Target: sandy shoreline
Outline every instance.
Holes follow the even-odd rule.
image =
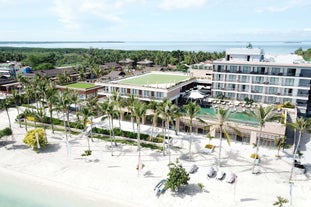
[[[224,143],[222,170],[228,173],[233,172],[238,175],[238,182],[232,185],[215,179],[207,179],[206,170],[208,166],[214,166],[218,154],[217,149],[213,154],[207,155],[200,153],[204,145],[209,142],[207,138],[196,137],[194,144],[194,162],[189,162],[187,158],[187,139],[180,140],[176,139],[175,145],[184,147],[172,149],[172,161],[178,158],[184,167],[188,168],[195,162],[199,167],[198,172],[190,176],[189,186],[183,188],[181,193],[177,195],[168,191],[159,197],[155,196],[153,189],[159,180],[167,177],[168,169],[168,156],[163,157],[161,152],[146,149],[142,149],[142,162],[146,165],[139,176],[136,169],[137,159],[136,147],[132,146],[120,145],[112,157],[108,147],[111,144],[101,141],[90,142],[93,151],[92,162],[87,162],[80,155],[87,148],[86,139],[82,135],[74,136],[70,139],[71,147],[71,156],[67,157],[66,148],[62,133],[58,132],[54,134],[47,132],[50,145],[49,149],[42,153],[37,154],[22,143],[25,131],[24,127],[20,129],[17,123],[13,123],[13,129],[15,133],[14,149],[10,149],[13,145],[0,146],[0,174],[13,175],[21,179],[26,179],[32,182],[51,187],[58,191],[71,192],[83,198],[93,200],[97,203],[111,203],[111,206],[202,206],[210,205],[216,206],[252,206],[256,207],[269,206],[276,200],[276,196],[281,196],[289,199],[289,186],[288,182],[290,167],[290,149],[280,153],[282,157],[279,161],[275,158],[276,150],[261,148],[260,152],[263,157],[260,168],[261,174],[257,175],[251,174],[251,162],[249,155],[254,151],[251,146],[238,143],[232,143],[231,148]],[[293,204],[300,207],[309,206],[311,189],[311,184],[308,172],[307,176],[296,176],[293,192]],[[0,123],[2,128],[9,124],[5,121],[6,113],[0,112]],[[198,181],[202,183],[205,187],[202,193],[197,186]],[[211,143],[218,145],[219,139],[213,139]],[[12,109],[10,113],[13,117],[16,110]]]

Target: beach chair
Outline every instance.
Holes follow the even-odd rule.
[[[219,180],[223,180],[225,177],[226,173],[222,171],[218,171],[217,174],[216,179]]]
[[[207,175],[209,179],[210,178],[214,177],[214,176],[216,172],[214,168],[213,167],[209,167],[207,171]]]
[[[189,171],[190,174],[192,174],[196,172],[197,172],[197,171],[199,167],[197,165],[193,164],[190,168]]]
[[[237,176],[233,173],[230,173],[227,177],[226,181],[227,183],[231,183],[231,184],[235,182]]]

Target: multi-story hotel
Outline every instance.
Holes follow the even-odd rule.
[[[227,49],[225,58],[221,60],[213,61],[212,97],[216,97],[221,94],[227,98],[234,100],[244,100],[246,97],[260,103],[274,104],[283,103],[287,101],[297,106],[298,112],[306,115],[310,115],[311,111],[309,107],[310,102],[309,92],[310,94],[311,68],[311,64],[305,63],[301,57],[296,55],[270,56],[265,56],[262,49],[254,48],[236,48],[232,49]]]

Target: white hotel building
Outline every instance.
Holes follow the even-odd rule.
[[[273,104],[283,103],[287,101],[297,106],[299,112],[302,114],[310,115],[311,111],[308,107],[310,103],[310,96],[311,64],[303,61],[302,57],[295,55],[269,56],[265,56],[263,50],[258,48],[235,48],[231,49],[227,49],[225,58],[221,60],[213,61],[212,97],[216,97],[220,94],[222,94],[227,98],[235,100],[243,100],[247,97],[254,100],[255,102]]]

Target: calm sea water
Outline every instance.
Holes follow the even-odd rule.
[[[174,50],[191,51],[205,51],[214,52],[212,51],[220,52],[225,50],[228,48],[241,47],[245,47],[250,42],[246,41],[181,41],[127,41],[123,42],[53,42],[12,42],[0,42],[0,46],[19,47],[29,47],[52,48],[92,48],[109,49],[132,50],[151,50],[170,51]],[[255,47],[263,48],[266,54],[288,54],[293,53],[296,49],[300,48],[305,49],[311,48],[311,41],[293,41],[289,42],[277,41],[254,41],[250,43]]]
[[[105,207],[112,206],[112,204],[108,204],[104,202],[99,205],[98,200],[97,202],[91,199],[85,198],[80,198],[78,194],[68,192],[68,191],[57,190],[48,186],[43,185],[38,183],[31,182],[27,180],[22,180],[13,176],[15,175],[9,176],[0,172],[0,206],[3,207],[87,207],[85,206],[94,207]]]

